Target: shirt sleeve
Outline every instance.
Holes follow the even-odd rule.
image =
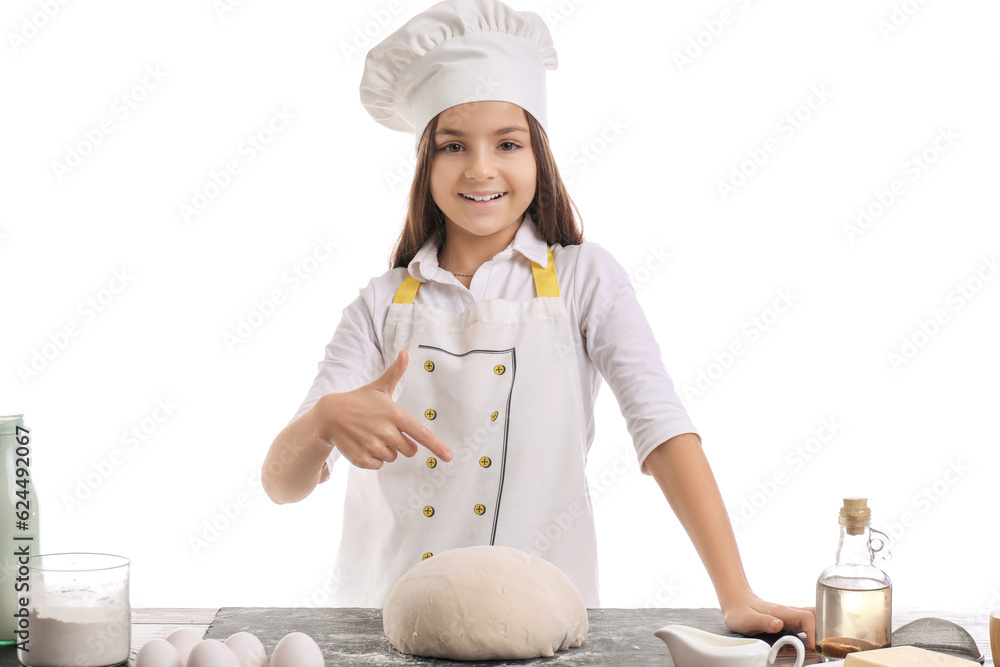
[[[324,358],[319,362],[317,374],[310,389],[292,420],[296,419],[311,408],[320,397],[327,393],[351,391],[376,379],[384,370],[385,366],[379,341],[374,323],[372,303],[375,291],[371,282],[353,302],[344,309],[341,320],[325,350]],[[333,465],[341,454],[335,447],[326,461],[326,469],[321,476],[321,482],[326,480]]]
[[[698,434],[674,387],[674,383],[665,368],[652,330],[638,301],[629,276],[609,252],[590,241],[581,245],[574,274],[575,300],[579,305],[580,326],[588,355],[614,393],[634,444],[641,469],[647,475],[644,462],[650,452],[668,439],[686,433]]]

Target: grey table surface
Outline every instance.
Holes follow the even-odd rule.
[[[264,644],[269,656],[277,642],[287,633],[297,631],[310,635],[323,650],[327,665],[345,666],[412,665],[437,665],[446,664],[470,666],[527,665],[560,665],[613,667],[617,665],[669,667],[673,665],[666,645],[652,633],[657,629],[671,623],[682,623],[720,634],[738,636],[726,630],[721,612],[717,609],[588,609],[589,633],[581,647],[558,652],[554,657],[511,661],[462,662],[405,655],[395,650],[384,636],[381,609],[363,608],[283,609],[221,608],[205,636],[222,640],[235,632],[246,631],[254,633]]]

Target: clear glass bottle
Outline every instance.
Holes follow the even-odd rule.
[[[20,611],[19,598],[28,596],[24,588],[27,570],[27,557],[40,554],[38,538],[39,532],[38,505],[30,473],[30,434],[24,427],[22,415],[0,416],[0,645],[16,643],[19,618],[15,614]]]
[[[846,498],[840,512],[840,535],[835,564],[824,570],[817,579],[816,596],[816,649],[825,659],[840,658],[851,652],[890,646],[892,625],[891,583],[889,577],[875,563],[877,553],[880,560],[889,559],[888,536],[881,532],[870,528],[870,511],[865,498]]]

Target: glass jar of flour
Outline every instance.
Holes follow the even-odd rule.
[[[92,553],[42,554],[29,560],[30,599],[28,607],[28,640],[18,644],[18,660],[28,667],[57,667],[68,665],[79,667],[108,667],[125,663],[129,657],[131,638],[131,621],[129,591],[129,559],[120,556]]]

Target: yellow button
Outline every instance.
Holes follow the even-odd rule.
[[[480,465],[484,468],[486,468],[490,467],[491,463],[491,459],[488,457],[483,456],[479,461]]]
[[[434,512],[435,511],[433,507],[428,505],[423,508],[423,512],[425,516],[429,517],[433,516]]]
[[[424,369],[429,372],[433,371],[435,368],[433,361],[427,360],[424,365]]]
[[[494,411],[491,415],[491,421],[496,421],[496,420],[498,417],[499,413],[496,411]]]
[[[477,504],[474,508],[474,510],[477,515],[481,515],[485,513],[486,509],[484,505],[480,504]]]
[[[430,552],[426,552],[422,557],[422,560],[425,560],[433,556],[434,555]]]
[[[436,417],[436,411],[432,409],[427,409],[424,414],[425,418],[429,420],[434,420]]]
[[[426,463],[429,468],[435,468],[437,464],[437,461],[435,457],[429,457]]]
[[[500,375],[504,374],[506,368],[502,365],[496,365],[493,370],[495,374]]]

